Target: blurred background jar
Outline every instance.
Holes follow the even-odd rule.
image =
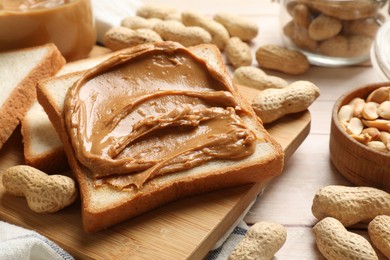
[[[85,58],[91,50],[96,41],[96,34],[91,4],[90,0],[0,0],[0,51],[41,45],[52,41],[58,48],[66,59],[69,61]]]
[[[381,80],[386,81],[390,81],[390,21],[386,21],[381,27],[378,31],[374,42],[372,46],[371,53],[371,62],[373,66],[379,74],[381,78]]]
[[[282,38],[286,46],[298,49],[306,54],[311,64],[316,65],[333,67],[357,64],[370,60],[370,50],[379,28],[384,23],[387,11],[385,7],[387,0],[283,0],[280,12],[280,18]]]

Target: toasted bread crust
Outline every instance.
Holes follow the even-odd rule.
[[[65,64],[65,60],[55,45],[50,43],[42,46],[35,47],[19,50],[9,52],[9,53],[16,52],[14,53],[27,50],[32,50],[35,48],[48,48],[48,51],[46,55],[37,66],[26,75],[19,85],[15,87],[11,94],[0,108],[0,149],[5,142],[6,142],[25,115],[29,108],[36,99],[36,85],[39,80],[45,78],[52,76]],[[29,61],[21,60],[20,65]]]
[[[38,99],[61,137],[68,160],[74,174],[79,184],[82,202],[82,220],[85,231],[94,232],[111,226],[177,199],[214,190],[261,181],[280,174],[283,168],[283,151],[281,147],[266,131],[248,103],[240,97],[241,105],[250,111],[247,120],[261,137],[259,147],[266,146],[265,152],[255,155],[249,159],[237,161],[221,161],[208,163],[194,169],[156,178],[145,184],[139,192],[132,190],[117,191],[106,186],[98,188],[94,187],[87,171],[77,160],[66,131],[65,123],[61,109],[63,104],[59,104],[54,100],[46,86],[50,84],[50,80],[43,80],[38,87]],[[202,45],[194,48],[210,48],[211,59],[215,61],[220,70],[222,70],[226,77],[229,77],[224,67],[220,53],[210,45]],[[77,77],[76,73],[56,78],[57,82],[72,77]],[[104,198],[107,202],[100,202],[98,198]],[[235,95],[240,96],[235,88]]]

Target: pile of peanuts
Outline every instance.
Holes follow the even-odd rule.
[[[111,50],[118,50],[134,46],[139,44],[162,41],[172,41],[177,42],[186,47],[207,43],[215,44],[221,52],[224,52],[227,62],[235,68],[252,65],[253,60],[252,56],[251,43],[254,38],[258,35],[259,29],[258,24],[250,20],[240,16],[229,13],[220,12],[211,17],[206,16],[192,11],[187,11],[179,12],[174,8],[162,5],[144,5],[137,10],[135,16],[123,18],[120,25],[112,28],[106,32],[103,44]],[[280,71],[287,74],[296,75],[304,73],[309,69],[310,65],[305,55],[297,51],[287,49],[280,46],[272,45],[267,44],[259,47],[256,51],[255,57],[260,67],[268,69]]]
[[[379,13],[380,1],[331,1],[293,0],[287,3],[287,12],[291,15],[292,19],[284,25],[283,30],[285,36],[294,44],[303,50],[327,56],[338,57],[359,57],[368,55],[370,48],[380,24],[381,17]]]
[[[221,51],[225,51],[228,61],[235,67],[246,65],[250,65],[252,62],[251,50],[249,44],[258,34],[259,29],[256,23],[242,17],[228,13],[217,13],[211,18],[192,11],[179,12],[174,8],[162,5],[143,5],[136,11],[136,15],[122,19],[120,26],[111,28],[105,35],[104,41],[104,45],[113,50],[117,50],[137,45],[143,43],[162,41],[174,41],[180,43],[186,47],[194,46],[204,43],[214,43]]]
[[[388,153],[390,150],[390,86],[384,86],[373,91],[364,99],[359,97],[355,98],[348,103],[340,108],[337,115],[340,124],[351,137],[360,142],[375,150]]]
[[[390,194],[380,189],[369,187],[352,187],[337,185],[329,185],[318,190],[314,197],[312,207],[312,213],[319,221],[313,228],[314,235],[317,246],[326,259],[367,259],[378,260],[377,254],[370,242],[362,236],[356,233],[350,231],[346,228],[358,223],[368,222],[367,231],[372,244],[384,255],[390,259]]]

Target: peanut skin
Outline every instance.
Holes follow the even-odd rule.
[[[312,209],[313,215],[318,219],[322,219],[328,217],[332,217],[337,219],[346,227],[353,225],[362,221],[371,220],[378,215],[390,215],[390,194],[378,189],[369,187],[351,187],[335,185],[331,185],[322,188],[317,191],[313,200]]]
[[[320,94],[319,88],[312,83],[307,81],[296,81],[282,89],[265,89],[256,96],[252,102],[252,106],[258,116],[260,117],[264,124],[272,122],[288,114],[300,112],[306,110],[317,98]]]
[[[285,228],[281,225],[276,223],[268,222],[259,222],[251,226],[246,235],[234,249],[228,259],[231,260],[250,259],[254,259],[271,260],[275,254],[283,245],[285,243],[287,234]]]
[[[320,221],[313,227],[316,243],[319,250],[327,260],[354,259],[376,260],[378,258],[374,250],[368,241],[363,237],[357,234],[347,231],[343,225],[337,219],[330,217],[326,217]]]
[[[19,165],[8,168],[2,175],[2,183],[7,192],[17,196],[25,196],[30,209],[38,213],[50,213],[55,212],[73,203],[77,197],[77,192],[75,182],[69,177],[61,175],[49,175],[35,168],[24,165]]]
[[[390,216],[384,215],[379,215],[373,219],[369,224],[368,226],[368,230],[369,236],[375,247],[379,249],[389,260],[390,258]]]

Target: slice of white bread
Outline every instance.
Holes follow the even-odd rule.
[[[21,130],[23,138],[25,164],[32,166],[50,174],[58,173],[69,169],[67,158],[63,148],[63,145],[58,135],[44,110],[37,100],[36,100],[30,108],[24,117],[21,124]],[[108,55],[102,55],[98,57],[88,59],[88,62],[83,61],[75,61],[68,63],[59,70],[55,75],[57,76],[91,68],[109,57]]]
[[[257,135],[256,144],[256,151],[251,155],[240,160],[218,159],[212,160],[190,169],[156,177],[146,183],[139,189],[119,190],[107,185],[96,187],[88,170],[80,164],[72,147],[65,123],[63,107],[68,89],[83,76],[83,72],[77,72],[41,81],[38,86],[38,100],[45,110],[63,142],[70,166],[79,184],[82,206],[82,218],[84,229],[88,232],[94,232],[108,227],[172,201],[183,197],[229,187],[261,181],[267,178],[279,175],[283,168],[283,151],[281,147],[266,131],[250,106],[239,94],[235,86],[231,91],[237,98],[241,107],[250,112],[243,117],[244,123]],[[224,66],[221,54],[214,45],[198,45],[189,49],[194,55],[207,61],[208,66],[216,70],[230,82],[232,82]],[[165,42],[147,45],[149,49],[154,46],[171,48],[173,43]],[[130,49],[119,51],[137,53],[145,47],[141,45]]]
[[[22,121],[21,126],[21,131],[23,139],[24,158],[26,164],[41,170],[49,174],[59,173],[68,169],[69,168],[66,155],[63,148],[63,145],[58,135],[44,110],[37,100],[36,100],[27,112]]]
[[[39,80],[52,76],[65,64],[65,60],[55,45],[50,43],[45,45],[23,49],[14,50],[0,53],[0,87],[1,91],[0,100],[0,148],[6,142],[20,122],[34,101],[36,101],[36,85]]]

